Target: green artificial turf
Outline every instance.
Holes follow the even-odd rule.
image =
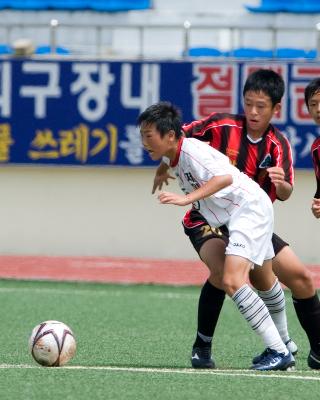
[[[190,353],[195,334],[198,297],[200,291],[199,287],[180,287],[141,285],[120,285],[18,281],[1,280],[0,287],[1,321],[0,350],[0,398],[10,400],[77,399],[149,399],[235,399],[239,400],[262,399],[318,400],[320,395],[320,372],[310,370],[307,366],[308,342],[295,316],[290,297],[287,292],[287,311],[290,333],[299,347],[296,372],[255,373],[249,370],[252,357],[263,350],[260,340],[250,329],[230,300],[225,301],[214,343],[214,355],[218,369],[213,371],[196,371],[190,368]],[[77,354],[66,367],[48,368],[38,366],[32,358],[28,348],[28,339],[34,326],[43,321],[51,319],[63,321],[73,329],[77,342]]]

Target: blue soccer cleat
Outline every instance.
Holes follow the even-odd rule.
[[[196,347],[192,349],[191,363],[193,368],[204,369],[211,369],[215,368],[215,363],[211,355],[211,347],[207,346],[205,347]]]
[[[289,339],[285,344],[289,352],[294,356],[297,354],[298,350],[298,348],[294,341],[291,339]],[[252,361],[253,364],[255,364],[259,363],[262,358],[266,356],[269,350],[267,347],[261,354],[254,357]]]
[[[293,356],[290,352],[286,355],[284,353],[280,353],[275,350],[271,349],[265,349],[265,354],[258,363],[252,365],[251,369],[259,371],[275,371],[279,370],[284,371],[289,370],[293,370],[295,365],[295,360]]]

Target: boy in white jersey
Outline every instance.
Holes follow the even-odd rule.
[[[252,368],[256,370],[287,370],[295,364],[294,358],[284,344],[264,303],[252,289],[246,284],[250,269],[256,265],[268,281],[273,274],[271,260],[274,255],[271,239],[273,228],[273,207],[269,198],[259,185],[229,163],[229,158],[206,144],[194,139],[187,139],[182,136],[180,115],[176,108],[169,103],[161,102],[147,108],[138,118],[143,144],[152,159],[158,160],[165,156],[170,160],[170,164],[179,180],[179,184],[185,194],[181,195],[163,191],[158,197],[162,204],[172,204],[184,206],[192,203],[214,228],[227,224],[230,236],[226,252],[222,281],[223,288],[236,304],[239,310],[251,327],[262,339],[268,351],[261,363],[253,364]]]

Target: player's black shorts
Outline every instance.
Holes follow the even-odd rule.
[[[228,228],[224,225],[218,228],[212,228],[208,223],[204,217],[195,209],[190,209],[185,215],[182,223],[183,225],[185,234],[188,236],[195,250],[199,253],[202,246],[206,241],[210,239],[217,238],[222,239],[227,246],[229,239],[229,235]],[[273,232],[272,241],[275,255],[279,253],[285,246],[288,246],[288,243],[283,240],[277,235]]]

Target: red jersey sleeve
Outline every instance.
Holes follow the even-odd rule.
[[[276,128],[274,133],[271,137],[271,141],[274,143],[273,148],[274,154],[275,166],[283,168],[285,175],[285,181],[289,183],[290,185],[294,186],[294,170],[293,163],[291,146],[288,139],[280,132]]]

